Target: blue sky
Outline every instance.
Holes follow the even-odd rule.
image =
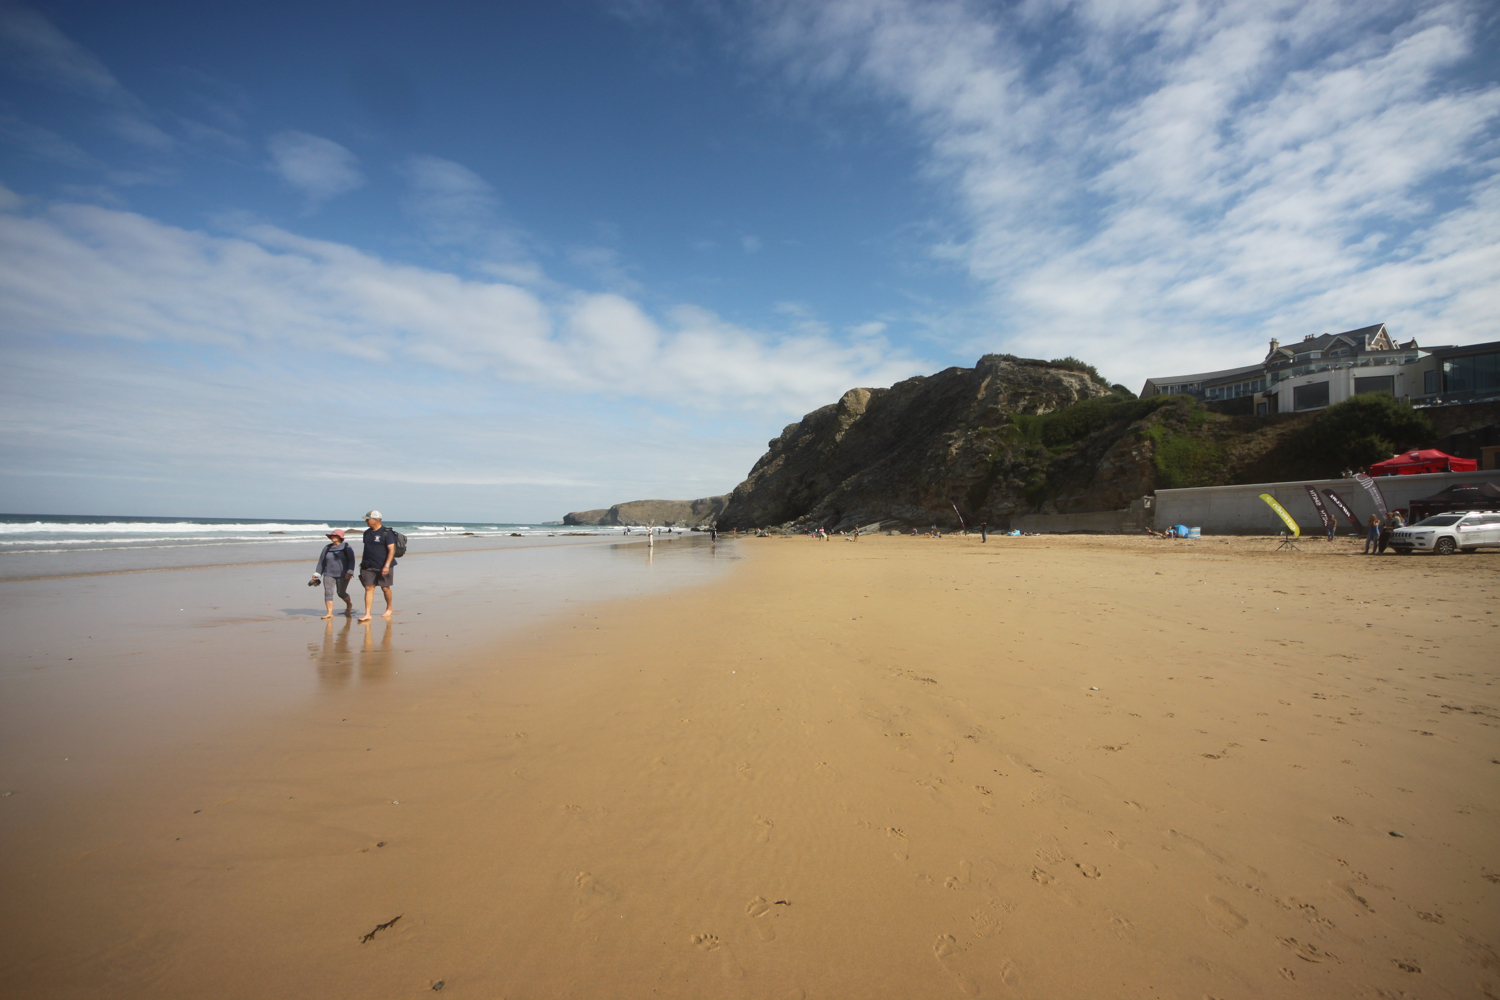
[[[541,520],[630,498],[699,496],[730,490],[782,426],[855,385],[882,385],[999,351],[1042,357],[1079,356],[1135,389],[1148,376],[1255,362],[1267,342],[1382,322],[1425,345],[1493,340],[1500,290],[1500,95],[1495,7],[1461,3],[928,2],[889,0],[767,3],[562,0],[535,4],[38,4],[0,6],[0,339],[5,354],[0,509],[28,512],[325,517],[378,506],[397,519]]]

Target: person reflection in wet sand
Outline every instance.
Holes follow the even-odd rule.
[[[336,630],[333,619],[328,621],[321,645],[310,644],[309,649],[317,662],[317,671],[324,688],[336,688],[346,685],[352,674],[353,655],[349,644],[351,621],[346,617],[341,627]]]
[[[365,682],[385,680],[390,675],[393,662],[393,623],[386,618],[377,646],[372,622],[364,622],[364,638],[360,656],[359,671],[360,679]]]

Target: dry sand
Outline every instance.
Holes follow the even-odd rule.
[[[429,672],[423,680],[333,693],[301,712],[164,753],[105,787],[61,796],[33,788],[0,800],[4,876],[0,979],[10,996],[157,998],[394,997],[443,988],[445,997],[784,998],[1478,997],[1500,995],[1500,844],[1496,823],[1500,758],[1499,555],[1363,559],[1347,540],[1278,555],[1268,540],[870,538],[857,542],[745,538],[737,570],[686,594],[580,607],[536,637]]]

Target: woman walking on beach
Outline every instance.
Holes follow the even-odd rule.
[[[344,540],[345,532],[341,529],[335,529],[327,534],[331,542],[322,549],[310,586],[322,579],[327,613],[321,618],[332,619],[335,593],[346,605],[346,616],[352,615],[352,601],[347,592],[348,581],[353,577],[354,559],[352,548]]]

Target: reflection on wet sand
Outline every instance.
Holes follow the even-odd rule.
[[[327,621],[321,643],[309,643],[309,654],[316,662],[318,676],[323,689],[336,689],[344,686],[357,675],[359,680],[366,682],[383,681],[391,675],[393,664],[393,623],[390,619],[383,620],[377,641],[375,622],[361,623],[363,635],[357,651],[352,648],[351,635],[354,619],[344,618],[341,622],[337,619]]]

